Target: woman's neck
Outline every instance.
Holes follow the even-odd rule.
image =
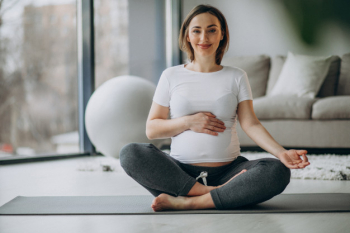
[[[200,62],[195,60],[190,63],[186,65],[186,68],[193,71],[206,73],[219,71],[220,69],[221,71],[222,67],[221,65],[217,65],[215,62],[209,61],[211,62],[207,61],[207,62],[204,61]]]

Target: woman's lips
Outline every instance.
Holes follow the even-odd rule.
[[[211,45],[212,44],[208,45],[202,45],[198,44],[199,47],[203,49],[208,49]]]

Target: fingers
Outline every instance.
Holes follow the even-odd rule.
[[[311,164],[308,162],[306,162],[302,160],[299,161],[296,161],[290,162],[291,165],[296,166],[299,168],[303,168]]]
[[[217,132],[220,132],[224,132],[226,128],[225,126],[220,126],[216,127],[212,125],[208,125],[210,126],[207,126],[208,131],[212,132],[211,133],[211,134],[216,135],[217,135],[219,134]],[[218,131],[216,132],[213,132],[216,131]]]
[[[208,119],[211,121],[212,121],[212,125],[214,125],[220,128],[226,128],[225,125],[226,124],[222,121],[218,119],[217,119],[215,115],[211,113],[208,114],[213,117]]]
[[[217,119],[215,115],[209,112],[204,112],[205,115],[209,116],[209,122],[206,128],[207,128],[206,133],[213,135],[218,135],[218,133],[212,131],[214,131],[223,132],[226,128],[225,124],[221,120]]]
[[[301,162],[297,163],[293,162],[288,162],[286,163],[288,164],[284,163],[288,168],[295,169],[300,169],[304,168],[309,165],[311,164],[308,162],[304,163],[306,162]]]
[[[224,122],[218,119],[217,119],[215,115],[209,112],[205,112],[205,114],[212,117],[211,119],[210,117],[210,120],[218,123],[224,125]]]
[[[226,128],[226,126],[221,124],[219,124],[215,122],[210,122],[208,128],[213,129],[211,130],[224,131]]]
[[[296,150],[297,154],[302,155],[303,154],[307,154],[307,150]]]
[[[299,167],[303,168],[311,164],[310,163],[308,160],[307,155],[306,157],[307,151],[305,150],[296,150],[296,152],[300,157],[300,154],[303,158],[303,160],[300,160],[302,161],[298,164],[299,166]]]
[[[291,162],[287,162],[289,163],[285,164],[288,168],[293,169],[299,169],[301,168],[297,165],[299,164],[294,164]]]
[[[207,133],[208,134],[217,136],[218,134],[218,133],[211,130],[205,129],[204,128],[204,133]]]
[[[308,162],[308,158],[306,157],[307,151],[305,150],[297,150],[297,154],[300,155],[302,155],[304,162]]]
[[[215,115],[210,112],[202,112],[205,114],[212,117],[217,117]]]
[[[307,151],[305,150],[296,150],[292,149],[288,151],[290,156],[291,156],[292,160],[290,163],[296,165],[301,168],[303,168],[311,164],[308,162],[308,158],[306,156]],[[302,160],[300,157],[301,155],[303,158]]]
[[[209,119],[220,124],[224,125],[224,122],[218,119],[217,119],[215,115],[213,115],[213,118]]]
[[[297,165],[292,165],[288,164],[287,167],[293,169],[299,169],[299,166]]]

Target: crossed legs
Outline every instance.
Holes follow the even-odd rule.
[[[215,205],[210,193],[210,191],[221,187],[225,185],[233,179],[247,170],[243,170],[237,174],[224,184],[219,186],[205,186],[197,182],[190,191],[187,196],[194,196],[192,197],[185,197],[181,196],[175,197],[163,193],[156,197],[153,201],[151,206],[154,211],[159,211],[169,209],[208,209],[215,208]],[[196,193],[198,195],[192,195]]]
[[[198,182],[181,168],[181,164],[165,153],[161,151],[152,144],[148,143],[130,143],[123,147],[120,152],[120,161],[123,168],[128,175],[152,193],[155,197],[151,206],[154,211],[158,211],[168,209],[208,209],[212,208],[221,209],[232,209],[240,206],[259,203],[265,201],[282,192],[288,184],[290,180],[290,169],[288,168],[277,159],[269,158],[264,158],[250,161],[246,159],[229,169],[222,177],[212,184],[208,183],[209,186],[205,186]]]

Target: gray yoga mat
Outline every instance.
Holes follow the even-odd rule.
[[[170,210],[154,212],[150,206],[154,198],[152,195],[124,196],[34,196],[32,197],[18,196],[7,203],[0,207],[0,215],[102,215],[106,214],[113,215],[125,215],[160,214],[241,214],[264,213],[294,213],[327,212],[350,212],[350,193],[308,193],[304,194],[281,194],[276,196],[271,199],[256,205],[247,206],[231,210],[201,209],[203,210]]]

